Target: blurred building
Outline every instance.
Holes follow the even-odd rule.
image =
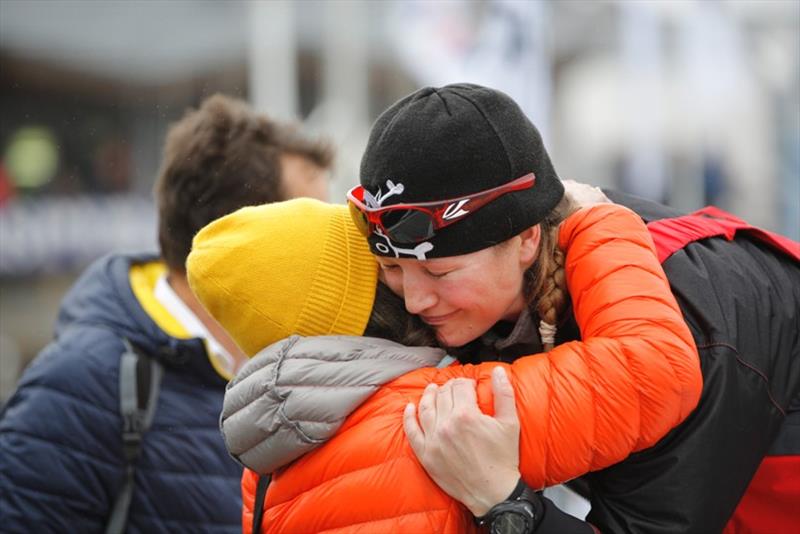
[[[150,194],[167,125],[211,93],[222,92],[249,99],[257,108],[278,117],[302,119],[311,130],[328,135],[340,148],[331,198],[340,198],[357,180],[359,159],[372,121],[383,108],[419,86],[471,81],[501,88],[513,96],[542,131],[561,176],[627,190],[690,210],[712,202],[766,227],[800,240],[800,3],[793,0],[734,1],[610,1],[532,2],[505,0],[396,1],[149,1],[1,0],[0,5],[0,375],[0,399],[6,397],[18,371],[48,340],[60,297],[82,267],[111,249],[156,248],[155,214]]]

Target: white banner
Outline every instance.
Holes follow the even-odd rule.
[[[152,200],[146,197],[131,195],[114,195],[12,200],[0,208],[0,276],[14,276],[69,271],[79,269],[99,257],[111,251],[121,250],[134,251],[157,251],[157,234],[156,211]]]

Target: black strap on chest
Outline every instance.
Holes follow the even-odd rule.
[[[266,493],[271,479],[271,475],[260,475],[257,484],[253,508],[253,517],[252,534],[260,534],[263,515],[263,510]]]
[[[128,340],[123,338],[125,350],[121,357],[119,375],[120,412],[122,419],[122,432],[123,452],[126,464],[125,480],[116,498],[105,530],[106,534],[122,534],[126,528],[135,479],[135,465],[140,453],[143,436],[150,426],[154,416],[163,369],[160,363],[137,350]]]

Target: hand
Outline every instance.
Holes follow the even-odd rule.
[[[571,180],[564,180],[563,183],[565,190],[572,198],[578,207],[586,207],[603,203],[611,203],[610,199],[598,188],[587,184],[581,183]]]
[[[514,391],[503,367],[499,366],[492,371],[495,417],[483,414],[478,406],[475,380],[461,378],[452,380],[440,387],[430,383],[419,402],[419,424],[413,402],[407,405],[404,414],[404,427],[412,449],[431,478],[448,494],[468,507],[475,517],[485,515],[491,507],[507,498],[514,489],[519,478],[519,441],[520,427],[514,399]]]

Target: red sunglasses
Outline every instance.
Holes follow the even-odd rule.
[[[394,242],[406,244],[417,243],[433,237],[438,230],[459,221],[466,215],[475,211],[506,193],[532,188],[535,182],[535,174],[529,173],[506,184],[474,194],[447,200],[395,205],[373,208],[366,205],[364,199],[365,189],[361,186],[356,186],[347,193],[348,203],[351,216],[359,229],[366,237],[377,230]]]

